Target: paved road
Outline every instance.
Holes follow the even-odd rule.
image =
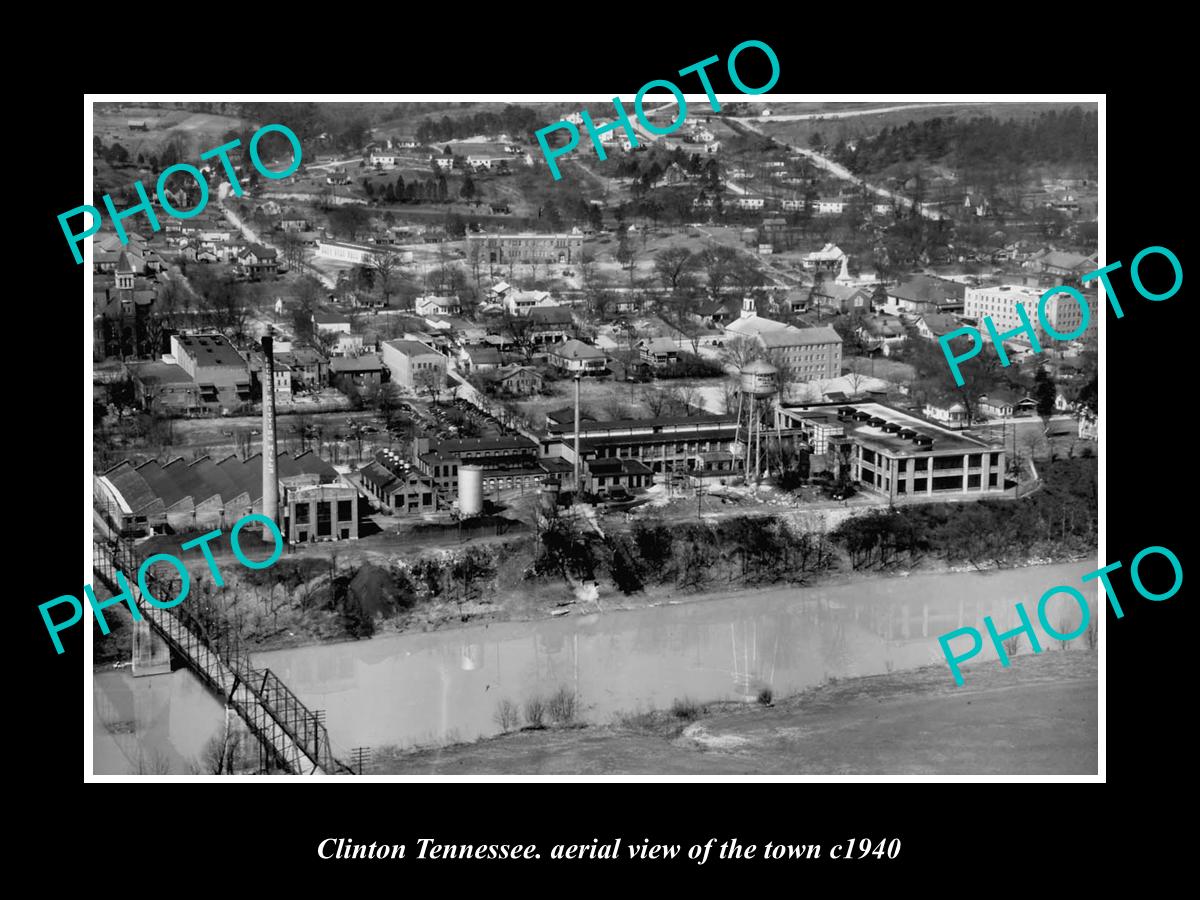
[[[911,209],[914,204],[910,198],[881,187],[869,183],[855,175],[843,166],[828,158],[810,149],[787,143],[776,136],[771,136],[782,146],[809,159],[812,163],[835,177],[866,188],[870,192],[882,198],[898,203],[902,208]],[[923,205],[919,211],[921,216],[932,221],[937,221],[943,218],[942,214]],[[758,125],[775,120],[773,119],[763,121],[747,120],[741,123],[749,130],[767,137]]]
[[[218,203],[227,220],[237,228],[246,240],[276,250],[280,260],[283,261],[283,253],[280,247],[260,235],[250,226],[238,217],[234,211],[225,205],[224,201],[232,187],[226,182],[222,182],[218,189]],[[331,289],[336,287],[335,280],[311,266],[304,267],[326,286]]]
[[[768,117],[728,117],[743,124],[768,121],[775,122],[785,122],[809,120],[839,119],[911,109],[946,106],[958,106],[963,104],[949,104],[942,102],[928,102],[924,103],[905,104],[882,107],[875,107],[829,112],[818,112],[803,114],[773,114]]]

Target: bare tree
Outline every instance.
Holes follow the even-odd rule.
[[[683,416],[691,415],[700,404],[698,390],[694,385],[687,383],[677,383],[667,390],[668,403],[676,410],[678,415]]]
[[[718,298],[722,288],[728,283],[730,275],[737,257],[737,251],[731,247],[721,246],[714,246],[704,251],[701,255],[700,262],[706,273],[709,291],[714,299]]]
[[[662,285],[673,294],[677,293],[682,285],[686,283],[694,264],[693,254],[684,247],[669,247],[659,252],[654,261],[655,271]]]
[[[739,336],[726,342],[721,354],[725,361],[740,369],[751,361],[762,357],[763,351],[755,339]]]
[[[657,418],[662,416],[671,403],[671,399],[668,393],[653,386],[647,386],[640,391],[638,399],[647,409],[651,417]]]
[[[386,306],[389,304],[390,298],[396,287],[396,281],[400,273],[400,257],[392,251],[386,251],[374,255],[371,262],[371,266],[375,273],[375,283],[381,292]]]

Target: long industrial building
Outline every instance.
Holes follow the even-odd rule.
[[[246,514],[262,512],[263,459],[260,453],[243,460],[234,455],[218,461],[206,456],[189,463],[178,457],[163,465],[154,459],[136,466],[127,459],[94,478],[94,492],[97,508],[124,534],[139,534],[227,529]],[[277,469],[282,493],[279,523],[289,543],[358,538],[357,489],[344,483],[332,466],[311,451],[293,457],[286,451],[277,456]]]

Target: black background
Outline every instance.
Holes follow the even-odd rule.
[[[77,86],[34,91],[24,100],[42,131],[26,176],[12,170],[11,227],[9,350],[14,458],[8,477],[33,489],[8,516],[16,637],[29,658],[9,682],[20,687],[9,764],[36,846],[81,856],[89,878],[170,891],[182,881],[245,879],[258,890],[276,884],[314,888],[367,882],[402,891],[416,878],[447,891],[474,881],[501,890],[573,891],[614,876],[635,889],[649,880],[758,889],[757,882],[794,890],[820,883],[928,885],[930,889],[972,890],[994,883],[1029,890],[1028,871],[1050,865],[1069,881],[1081,872],[1098,872],[1142,842],[1173,843],[1171,827],[1131,807],[1170,802],[1188,776],[1189,641],[1188,586],[1162,604],[1140,599],[1128,581],[1128,563],[1146,545],[1169,546],[1190,572],[1181,508],[1191,502],[1192,373],[1184,371],[1194,331],[1184,319],[1186,288],[1160,304],[1141,299],[1128,281],[1128,262],[1146,245],[1167,246],[1187,268],[1183,225],[1193,206],[1184,130],[1191,122],[1160,37],[1138,40],[1137,60],[1121,37],[1108,33],[1120,53],[1079,32],[1074,14],[1057,14],[1054,35],[1030,32],[1019,39],[965,27],[959,32],[858,32],[841,11],[838,35],[712,23],[696,38],[631,23],[579,33],[566,24],[553,36],[474,29],[475,38],[441,31],[407,38],[374,61],[336,55],[321,39],[264,34],[208,61],[149,67],[91,88],[132,93],[346,92],[603,92],[631,103],[638,86],[717,53],[722,62],[709,70],[718,93],[734,93],[723,71],[728,50],[746,38],[765,40],[778,53],[782,75],[772,92],[1107,92],[1107,260],[1126,263],[1113,279],[1126,314],[1120,321],[1106,310],[1107,346],[1103,368],[1107,547],[1104,561],[1126,563],[1113,579],[1127,615],[1106,620],[1107,702],[1105,776],[1120,798],[1101,805],[1094,785],[991,783],[889,784],[757,783],[366,783],[349,780],[321,785],[238,781],[235,787],[180,784],[83,784],[82,627],[63,634],[66,652],[56,657],[36,607],[53,596],[80,593],[81,497],[87,517],[90,462],[80,436],[81,385],[89,403],[88,352],[79,348],[82,267],[74,263],[55,216],[78,205],[84,100]],[[315,844],[328,836],[411,845],[422,836],[448,843],[639,841],[685,845],[735,836],[742,842],[843,843],[850,837],[901,838],[904,849],[896,862],[838,862],[581,864],[318,861]],[[739,71],[748,85],[767,80],[753,49],[739,57]],[[373,41],[372,26],[348,20],[343,42]],[[85,836],[76,851],[62,848],[64,830]],[[691,75],[681,84],[689,94],[700,89]],[[601,21],[637,12],[596,13]],[[1143,578],[1161,590],[1150,565]]]

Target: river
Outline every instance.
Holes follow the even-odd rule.
[[[936,637],[963,624],[983,630],[983,616],[992,615],[1000,630],[1018,625],[1012,604],[1021,600],[1034,618],[1038,597],[1055,584],[1081,587],[1080,577],[1097,566],[1083,562],[988,572],[885,577],[823,587],[766,589],[710,600],[526,622],[505,622],[258,653],[254,665],[272,669],[310,708],[324,710],[334,752],[345,759],[355,747],[430,746],[497,734],[496,711],[504,699],[523,707],[527,700],[565,689],[574,695],[580,721],[606,723],[618,713],[669,708],[674,700],[751,700],[764,685],[780,697],[838,678],[878,674],[945,662]],[[130,772],[137,745],[170,762],[171,772],[184,772],[222,722],[222,708],[187,671],[136,679],[124,671],[97,674],[96,773]],[[1070,598],[1057,597],[1049,603],[1051,624],[1061,631],[1072,630],[1079,620],[1078,608]],[[987,638],[976,662],[997,659]],[[1095,611],[1095,583],[1082,589]],[[1042,636],[1043,650],[1056,650],[1058,645]],[[1022,637],[1021,653],[1029,652],[1028,640]]]

